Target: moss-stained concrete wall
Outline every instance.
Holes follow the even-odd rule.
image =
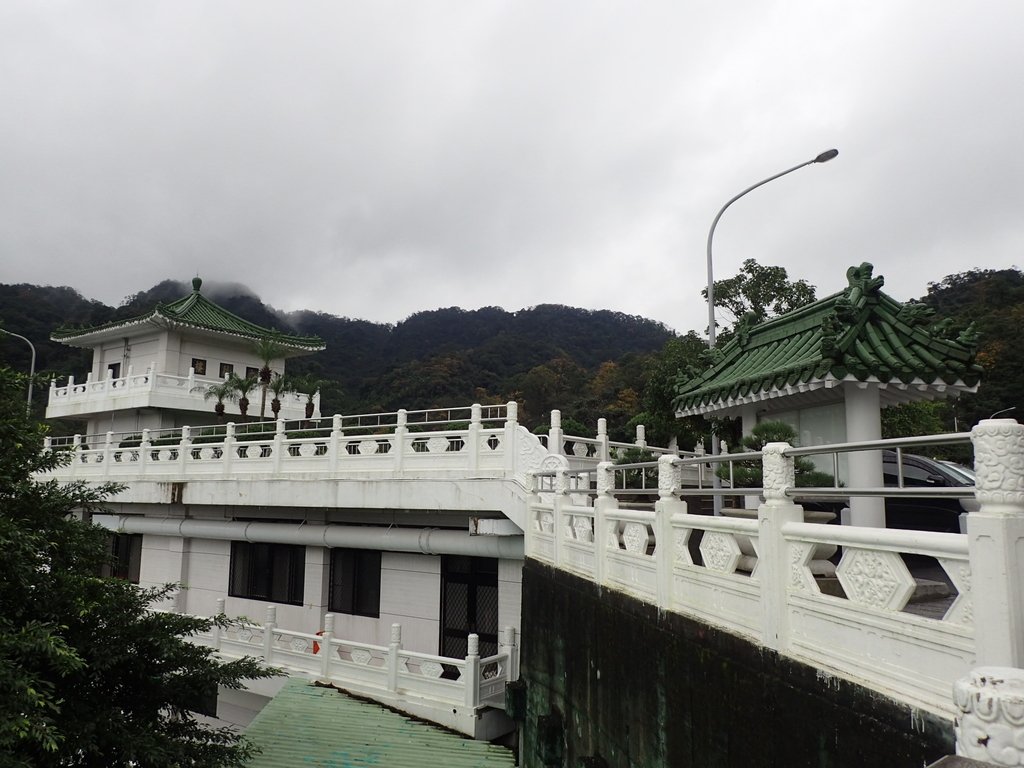
[[[771,768],[865,768],[919,768],[953,751],[952,723],[907,707],[852,683],[819,674],[815,668],[792,661],[730,634],[656,608],[527,559],[523,584],[522,674],[525,685],[522,764],[531,768],[551,765],[628,767]]]

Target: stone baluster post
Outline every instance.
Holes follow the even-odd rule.
[[[564,434],[561,425],[561,415],[558,409],[550,411],[550,427],[548,435],[548,452],[559,455],[564,455]]]
[[[215,621],[211,628],[212,632],[212,646],[215,651],[219,650],[221,646],[222,634],[222,629],[220,624]],[[222,619],[225,615],[225,606],[226,602],[224,598],[218,598],[216,601],[216,610],[215,619]]]
[[[149,464],[152,444],[151,433],[150,429],[144,428],[142,432],[139,450],[139,463],[141,472],[144,474]]]
[[[226,424],[225,435],[223,445],[222,468],[224,477],[231,477],[233,464],[236,457],[236,440],[235,436],[236,426],[234,422],[229,422]]]
[[[561,467],[555,471],[553,502],[553,550],[554,564],[560,567],[562,563],[565,533],[570,524],[566,507],[571,506],[571,498],[569,494],[569,478],[565,468]]]
[[[341,439],[344,435],[342,428],[342,423],[343,417],[339,414],[335,414],[332,418],[332,424],[329,443],[329,464],[331,473],[335,474],[338,472],[341,459],[341,453],[342,447],[340,443]]]
[[[640,449],[646,449],[648,444],[646,440],[645,425],[637,425],[636,430],[636,435],[635,444]]]
[[[513,476],[516,472],[519,460],[518,429],[518,404],[514,401],[509,401],[506,405],[506,418],[504,428],[504,436],[501,447],[504,453],[505,469],[509,477]]]
[[[478,470],[480,461],[482,418],[482,406],[474,403],[471,407],[471,417],[466,440],[466,449],[468,456],[469,470],[474,473]]]
[[[321,678],[325,681],[329,681],[331,676],[330,669],[333,654],[331,646],[331,642],[334,632],[334,625],[335,617],[333,613],[328,612],[324,616],[323,628],[319,642],[321,658]]]
[[[1024,453],[1024,427],[1009,419],[984,420],[971,431],[975,448],[976,496],[981,506],[967,518],[971,572],[971,587],[978,663],[1001,666],[981,666],[954,684],[954,701],[959,711],[955,722],[956,754],[998,765],[1024,766],[1024,676],[1022,624],[1024,620],[1022,576],[1015,554],[1024,542],[1024,472],[1020,466]]]
[[[399,656],[401,649],[402,638],[401,623],[393,623],[390,628],[390,640],[388,648],[387,673],[387,681],[388,691],[395,693],[398,689],[398,677],[400,662]]]
[[[519,675],[518,662],[518,649],[516,628],[509,626],[505,626],[499,635],[499,645],[498,650],[499,654],[506,654],[508,659],[506,674],[506,681],[510,682],[518,679]]]
[[[56,392],[57,389],[56,384],[56,378],[51,378],[50,382],[48,403],[52,403],[55,402]],[[49,445],[47,442],[47,446]]]
[[[194,367],[190,367],[187,377],[186,384],[186,388],[187,392],[191,392],[196,388],[195,380],[196,376]]]
[[[608,515],[618,509],[618,501],[614,495],[615,465],[610,462],[602,462],[597,465],[596,478],[596,495],[594,506],[595,581],[600,584],[604,584],[607,570],[606,558],[609,548],[618,548],[618,522],[608,519]]]
[[[190,458],[191,444],[191,427],[186,425],[181,428],[181,438],[179,446],[179,460],[182,466],[182,471],[184,474],[188,459]]]
[[[268,665],[272,663],[273,656],[274,636],[274,631],[276,627],[276,607],[272,605],[267,605],[265,614],[263,641],[263,656],[264,660]]]
[[[609,439],[607,429],[607,418],[599,418],[597,425],[598,455],[599,462],[607,462],[611,460],[610,453]]]
[[[1024,426],[1011,419],[982,420],[970,433],[975,450],[976,492],[980,508],[968,515],[967,528],[971,574],[971,586],[978,666],[1024,667],[1024,574],[1019,557],[1024,548]]]
[[[272,472],[276,475],[280,473],[282,466],[283,459],[285,434],[285,422],[283,418],[278,418],[275,423],[275,432],[273,440],[272,457]]]
[[[112,455],[113,431],[107,431],[105,437],[103,452],[103,462],[104,466],[103,471],[104,476],[109,476],[110,472],[110,467],[112,460]]]
[[[655,512],[656,516],[655,529],[656,542],[654,555],[656,560],[657,576],[657,604],[666,610],[672,608],[672,591],[675,557],[675,534],[672,523],[673,514],[686,512],[686,504],[679,499],[682,483],[681,460],[676,456],[665,454],[658,458],[658,499],[655,504]]]
[[[397,419],[394,434],[394,466],[396,474],[400,475],[403,471],[408,443],[408,417],[406,409],[400,409],[397,413]]]
[[[479,704],[480,670],[479,643],[478,635],[474,633],[468,636],[468,651],[465,662],[465,703],[467,707],[476,708]]]
[[[794,459],[784,453],[791,448],[787,443],[767,443],[762,451],[764,502],[758,509],[758,571],[761,587],[763,643],[770,648],[781,651],[788,647],[788,584],[790,576],[789,547],[781,531],[787,523],[803,521],[803,510],[788,498],[785,491],[795,485]]]
[[[72,449],[72,457],[71,466],[72,470],[71,475],[73,479],[78,474],[78,468],[82,462],[82,454],[83,436],[80,434],[75,434],[73,438]]]
[[[150,392],[155,391],[156,387],[156,380],[157,378],[155,370],[155,363],[150,363],[147,369],[146,377],[148,386]]]

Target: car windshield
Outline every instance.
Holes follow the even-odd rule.
[[[958,463],[945,460],[940,461],[950,472],[963,479],[971,484],[975,484],[976,476],[973,469]]]

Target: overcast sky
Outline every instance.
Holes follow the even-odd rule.
[[[1002,268],[1024,263],[1024,2],[716,0],[373,2],[126,0],[3,0],[0,4],[0,281],[72,286],[111,305],[166,278],[242,282],[271,305],[395,323],[416,311],[446,306],[519,308],[545,303],[612,309],[653,318],[681,331],[705,329],[706,233],[719,207],[745,187],[835,146],[841,155],[829,164],[808,166],[747,195],[724,214],[715,236],[715,277],[729,277],[751,256],[816,284],[820,297],[845,287],[846,267],[870,260],[898,300],[922,296],[929,282],[973,267]]]

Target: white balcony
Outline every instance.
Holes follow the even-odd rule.
[[[51,382],[46,418],[83,418],[96,414],[122,410],[147,408],[180,411],[212,412],[213,404],[204,397],[210,385],[217,384],[219,380],[196,376],[191,372],[187,377],[147,371],[138,375],[130,370],[128,375],[120,378],[94,379],[90,376],[83,382],[76,382],[72,376],[64,387]],[[281,399],[280,419],[296,420],[305,418],[306,395],[288,392]],[[225,402],[225,412],[228,417],[241,415],[236,403]],[[250,416],[258,415],[259,391],[250,398]],[[319,417],[319,393],[314,398],[314,417]]]

